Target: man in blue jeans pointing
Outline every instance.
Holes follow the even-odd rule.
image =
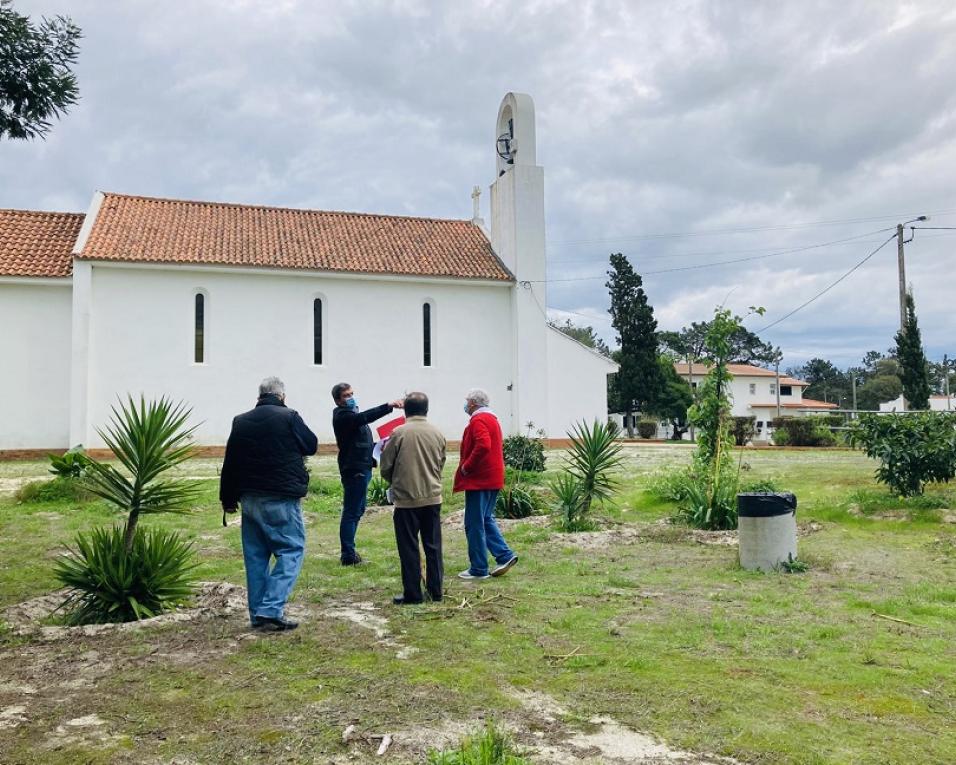
[[[338,463],[343,490],[343,507],[340,526],[341,562],[344,567],[359,564],[362,560],[355,548],[355,540],[358,524],[366,508],[367,487],[371,478],[374,441],[368,424],[392,412],[394,408],[404,408],[403,400],[396,400],[364,411],[360,410],[351,385],[343,382],[333,386],[331,393],[337,407],[333,410],[332,422],[338,448]]]
[[[235,417],[227,444],[220,482],[220,499],[224,512],[234,512],[241,505],[242,517],[242,543],[247,582],[248,607],[253,628],[275,631],[293,630],[299,624],[284,618],[284,607],[302,567],[305,543],[305,533],[300,504],[308,489],[308,476],[303,459],[317,451],[317,438],[295,411],[285,406],[285,385],[275,376],[261,381],[256,407]]]

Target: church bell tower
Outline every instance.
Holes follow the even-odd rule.
[[[543,168],[536,164],[535,120],[534,104],[529,94],[507,93],[499,108],[495,136],[496,178],[491,187],[491,243],[496,253],[515,277],[517,282],[512,298],[513,329],[512,430],[521,433],[529,422],[546,431],[549,438],[564,437],[563,433],[548,433],[549,417],[546,293],[546,273]]]

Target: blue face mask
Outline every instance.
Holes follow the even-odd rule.
[[[349,409],[354,410],[358,410],[358,405],[357,401],[354,396],[346,400],[345,404]]]
[[[466,414],[470,416],[469,405],[467,401],[463,404],[463,409]]]

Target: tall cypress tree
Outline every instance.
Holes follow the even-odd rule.
[[[609,290],[611,302],[610,313],[620,347],[620,368],[615,377],[619,403],[627,415],[637,410],[644,412],[651,412],[663,386],[663,382],[658,359],[657,323],[642,286],[642,278],[633,269],[626,257],[620,253],[610,255],[610,268],[606,285]]]
[[[906,293],[906,318],[903,329],[896,334],[896,356],[901,368],[900,376],[903,386],[903,392],[908,408],[916,410],[925,410],[929,408],[929,398],[931,391],[929,376],[929,366],[922,346],[921,335],[918,325],[912,293]]]

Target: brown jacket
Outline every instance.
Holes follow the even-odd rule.
[[[382,452],[380,466],[380,472],[383,478],[390,483],[392,498],[396,508],[415,508],[442,504],[442,471],[446,457],[446,440],[440,431],[422,416],[408,417],[405,424],[395,429]]]

